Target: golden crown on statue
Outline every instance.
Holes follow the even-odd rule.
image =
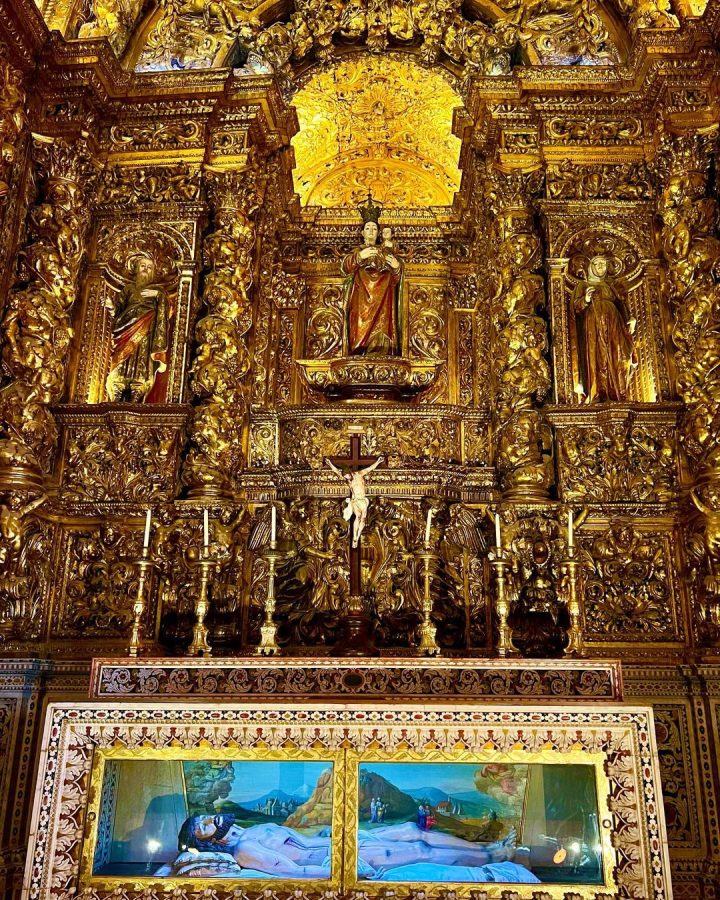
[[[383,208],[382,204],[372,198],[371,192],[369,192],[366,202],[358,206],[362,219],[364,225],[371,221],[378,225],[379,222],[379,218]]]

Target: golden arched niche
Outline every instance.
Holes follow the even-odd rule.
[[[338,207],[355,206],[370,193],[386,207],[405,208],[450,205],[460,184],[459,155],[461,141],[452,134],[453,109],[462,105],[460,97],[440,72],[419,66],[410,56],[398,53],[386,55],[354,54],[314,73],[293,99],[301,128],[293,140],[296,161],[295,186],[303,205]]]

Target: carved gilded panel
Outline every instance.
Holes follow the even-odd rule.
[[[136,560],[140,556],[142,544],[142,530],[131,530],[109,523],[100,527],[64,531],[64,564],[61,582],[56,585],[56,604],[51,625],[52,638],[107,640],[129,638],[133,614],[132,609],[137,590],[138,578]],[[143,625],[146,634],[154,633],[155,611],[153,603],[147,603]]]
[[[675,496],[677,485],[676,412],[672,407],[666,410],[646,407],[640,410],[623,404],[602,411],[555,409],[548,415],[555,428],[559,483],[562,499],[597,503],[638,502],[670,503]]]
[[[586,637],[589,641],[618,643],[637,642],[670,642],[683,640],[685,632],[676,580],[673,533],[669,531],[641,529],[627,520],[617,518],[606,529],[582,533],[581,552],[584,569]]]

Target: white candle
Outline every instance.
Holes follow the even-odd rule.
[[[272,504],[271,509],[271,543],[275,544],[277,537],[277,510],[274,504]]]
[[[495,513],[495,534],[496,548],[501,549],[502,545],[501,538],[501,534],[500,517],[498,513]]]
[[[430,541],[431,525],[433,514],[433,509],[428,509],[426,522],[425,535],[425,542],[426,546]]]
[[[143,543],[143,551],[146,552],[149,547],[150,536],[151,520],[151,510],[149,507],[146,511],[145,527]]]
[[[207,553],[209,542],[209,513],[208,508],[204,508],[203,513],[203,544],[205,552]]]
[[[572,510],[568,510],[568,546],[570,549],[574,549],[574,536],[573,515]]]

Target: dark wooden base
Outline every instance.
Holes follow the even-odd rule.
[[[339,624],[339,635],[338,640],[331,652],[332,657],[372,657],[379,656],[379,651],[373,640],[372,631],[372,621],[368,615],[359,612],[349,614],[342,618]]]

